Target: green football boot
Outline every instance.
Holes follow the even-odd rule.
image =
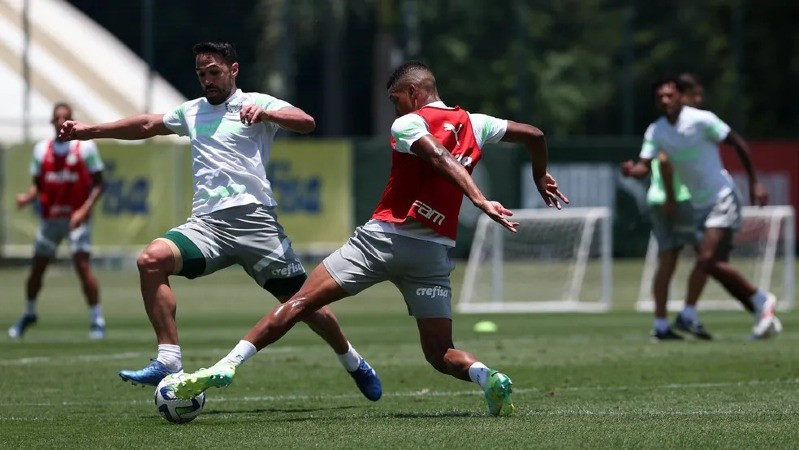
[[[201,393],[212,387],[226,387],[232,383],[236,368],[234,365],[218,364],[206,369],[201,369],[195,372],[185,374],[180,376],[180,381],[172,386],[175,396],[181,399],[190,399],[195,397]]]
[[[489,415],[494,416],[506,416],[511,414],[514,410],[514,406],[511,401],[512,383],[511,379],[507,376],[493,369],[489,374],[486,384],[484,388],[485,398],[487,403]]]

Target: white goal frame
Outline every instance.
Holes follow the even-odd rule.
[[[584,219],[580,240],[568,289],[565,290],[563,298],[531,302],[502,302],[503,250],[504,235],[509,232],[487,216],[481,215],[476,228],[457,309],[462,313],[591,312],[604,312],[610,310],[612,303],[612,217],[611,209],[607,207],[576,207],[562,210],[548,209],[528,209],[514,210],[510,220],[515,221],[542,219],[549,221],[561,219],[565,220]],[[599,301],[579,301],[593,237],[598,225],[602,241],[600,251],[602,287]],[[476,275],[480,265],[479,252],[486,239],[494,239],[494,251],[491,257],[492,282],[490,299],[474,299]]]
[[[762,265],[751,281],[764,290],[770,290],[777,256],[777,247],[782,236],[783,258],[782,295],[778,295],[778,310],[792,310],[794,303],[795,265],[795,212],[792,206],[767,206],[763,207],[743,206],[742,211],[742,219],[757,217],[770,219]],[[636,310],[644,312],[653,312],[652,284],[657,264],[657,244],[654,235],[650,235],[636,306]],[[699,298],[698,308],[702,310],[732,310],[741,308],[740,303],[731,299]],[[672,282],[668,307],[669,312],[682,310],[683,300],[675,301],[674,293],[676,287],[678,296],[684,294],[685,286],[676,285]],[[781,221],[784,221],[781,237],[779,227]],[[735,264],[735,249],[732,253],[732,263]]]

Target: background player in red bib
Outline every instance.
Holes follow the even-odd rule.
[[[547,148],[543,133],[533,126],[467,112],[458,107],[449,107],[440,100],[432,71],[421,62],[408,62],[397,68],[386,86],[398,117],[392,126],[392,167],[387,185],[371,220],[356,229],[355,235],[342,247],[317,266],[298,293],[262,319],[229,354],[214,366],[188,375],[173,386],[178,397],[190,398],[213,386],[222,387],[231,383],[237,366],[263,348],[279,339],[299,320],[327,304],[353,295],[379,282],[390,281],[401,291],[410,315],[415,316],[424,357],[436,370],[462,380],[476,382],[484,390],[490,416],[512,413],[510,377],[484,365],[472,354],[455,348],[452,337],[451,289],[449,275],[454,266],[448,255],[448,249],[454,245],[458,216],[464,194],[482,211],[511,232],[515,232],[518,224],[507,219],[512,213],[497,202],[486,199],[469,175],[480,158],[483,144],[505,141],[522,143],[530,152],[536,186],[547,205],[559,208],[567,199],[558,189],[555,179],[547,173]]]
[[[91,242],[90,213],[103,191],[103,164],[96,146],[92,141],[65,141],[52,138],[40,142],[34,147],[31,169],[33,182],[28,191],[17,195],[17,207],[22,208],[38,198],[40,204],[41,221],[35,240],[35,247],[31,270],[26,282],[26,309],[19,321],[7,331],[12,340],[21,337],[27,328],[37,322],[36,301],[42,287],[42,281],[45,270],[56,254],[57,247],[64,238],[68,238],[74,266],[80,280],[83,292],[90,310],[90,338],[99,339],[105,337],[105,322],[100,308],[98,282],[91,270],[90,263]],[[56,135],[64,122],[72,119],[72,109],[67,103],[59,103],[54,106],[52,122]]]

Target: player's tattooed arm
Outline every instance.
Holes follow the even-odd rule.
[[[71,120],[65,121],[58,133],[59,140],[88,140],[98,138],[109,138],[127,140],[134,140],[143,139],[159,135],[168,135],[174,133],[164,123],[162,114],[141,114],[132,116],[113,122],[91,125]]]

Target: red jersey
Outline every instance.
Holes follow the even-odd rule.
[[[81,142],[77,140],[71,141],[68,153],[59,156],[54,150],[53,140],[49,140],[44,158],[43,158],[38,182],[39,198],[42,208],[41,213],[43,218],[67,218],[88,199],[92,185],[92,179],[80,153]]]
[[[394,223],[401,223],[411,218],[428,227],[437,233],[454,240],[457,232],[458,217],[462,202],[463,194],[460,188],[438,173],[433,166],[416,155],[395,151],[396,142],[392,136],[391,142],[392,152],[392,163],[389,178],[382,196],[372,216],[373,219]],[[470,174],[481,157],[481,152],[474,134],[468,113],[457,106],[451,109],[430,106],[426,106],[415,112],[424,119],[428,126],[429,131],[466,169]]]

